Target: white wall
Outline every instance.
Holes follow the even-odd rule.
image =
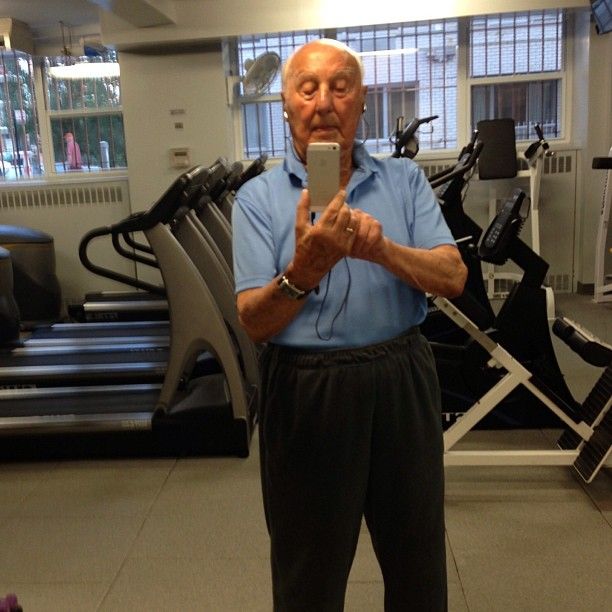
[[[576,279],[582,283],[588,284],[593,283],[594,277],[595,242],[602,200],[606,172],[601,170],[593,170],[591,166],[593,157],[606,156],[612,145],[612,51],[612,33],[600,36],[596,35],[594,26],[591,26],[588,67],[589,72],[588,93],[588,106],[583,106],[579,112],[587,114],[587,138],[585,146],[581,153],[579,172],[580,180],[577,185],[576,206],[579,223],[578,227],[577,246],[579,256],[576,266]]]
[[[182,147],[189,148],[192,165],[200,164],[209,165],[219,156],[230,157],[231,145],[231,132],[227,110],[225,82],[220,45],[205,51],[179,53],[149,54],[121,53],[119,58],[121,68],[122,100],[130,184],[130,200],[134,211],[147,209],[182,171],[170,167],[169,152],[171,148]],[[183,128],[176,128],[174,123],[183,123]],[[171,114],[178,111],[183,114]]]

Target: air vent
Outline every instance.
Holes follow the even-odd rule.
[[[423,169],[426,176],[428,178],[433,175],[454,165],[454,163],[448,163],[450,162],[442,163],[435,163],[418,163]]]
[[[552,288],[554,292],[563,293],[570,293],[573,291],[572,284],[572,275],[565,273],[567,274],[551,274],[547,276],[545,281],[546,285]]]
[[[95,184],[91,185],[42,187],[38,188],[0,190],[0,209],[13,209],[57,207],[78,207],[121,204],[124,200],[123,186],[119,184]]]

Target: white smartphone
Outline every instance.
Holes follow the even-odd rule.
[[[340,188],[340,147],[338,143],[332,142],[313,142],[307,146],[307,163],[308,185],[312,212],[322,212]]]

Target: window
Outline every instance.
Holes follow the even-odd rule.
[[[246,75],[245,63],[266,51],[276,51],[284,62],[300,45],[323,36],[336,38],[360,53],[365,67],[365,83],[368,87],[367,106],[361,133],[357,135],[372,153],[389,153],[393,150],[388,138],[392,136],[398,116],[404,116],[408,123],[414,116],[439,114],[440,118],[420,139],[422,147],[432,149],[453,148],[457,146],[457,114],[456,91],[457,69],[457,20],[386,25],[342,29],[331,32],[314,31],[243,37],[237,43],[237,64],[240,77]],[[238,98],[241,121],[242,155],[247,159],[263,154],[274,156],[284,156],[289,133],[283,118],[280,97],[281,81],[278,75],[271,86],[269,95],[256,98],[245,96],[243,91]]]
[[[337,38],[361,54],[368,91],[362,131],[357,134],[372,153],[389,154],[392,149],[389,140],[399,116],[403,116],[407,124],[413,117],[439,116],[419,132],[420,150],[457,149],[480,119],[511,117],[515,120],[517,140],[533,139],[532,126],[536,122],[542,125],[546,138],[561,138],[564,134],[563,117],[565,69],[565,11],[549,10],[423,22],[394,24],[343,29],[255,36],[240,38],[236,45],[240,76],[244,75],[244,62],[265,51],[274,50],[285,60],[299,46],[309,40],[324,36]],[[263,153],[273,157],[284,155],[288,134],[280,103],[280,77],[277,77],[267,95],[257,98],[238,95],[242,155],[249,159]],[[469,121],[458,115],[457,88],[459,79],[467,83]],[[467,31],[465,43],[460,47],[459,31]],[[457,58],[465,54],[466,62],[460,63]]]
[[[115,76],[93,76],[95,68],[118,66],[114,51],[102,56],[77,58],[45,58],[36,64],[28,54],[12,50],[0,52],[0,181],[35,179],[47,175],[72,171],[86,172],[127,167],[118,71]],[[87,66],[87,76],[78,78],[52,77],[50,69],[67,63]],[[44,159],[42,143],[49,135],[52,153],[49,159]],[[45,91],[39,91],[36,85],[44,81]],[[41,107],[47,109],[44,117],[37,114]],[[43,81],[34,77],[42,69]],[[46,105],[37,104],[37,98]]]
[[[511,117],[515,120],[517,140],[528,140],[534,136],[530,134],[531,124],[540,123],[547,138],[559,138],[562,134],[562,93],[564,62],[564,13],[560,10],[547,10],[537,12],[482,16],[470,19],[469,49],[470,65],[471,113],[472,129],[482,119]]]
[[[121,108],[120,86],[118,73],[107,76],[91,76],[96,68],[116,64],[116,56],[114,52],[109,52],[105,55],[92,58],[79,58],[80,65],[87,64],[86,76],[75,78],[63,78],[63,76],[54,76],[54,68],[64,65],[66,57],[45,58],[45,75],[55,172],[78,171],[86,172],[127,167],[125,141]]]

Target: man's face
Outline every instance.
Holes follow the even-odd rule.
[[[286,77],[283,95],[284,104],[293,138],[294,146],[298,155],[302,160],[306,160],[306,151],[308,143],[321,141],[338,142],[343,150],[351,150],[364,103],[366,89],[361,83],[359,68],[354,58],[345,52],[330,45],[315,42],[306,45],[296,53],[292,60]]]

